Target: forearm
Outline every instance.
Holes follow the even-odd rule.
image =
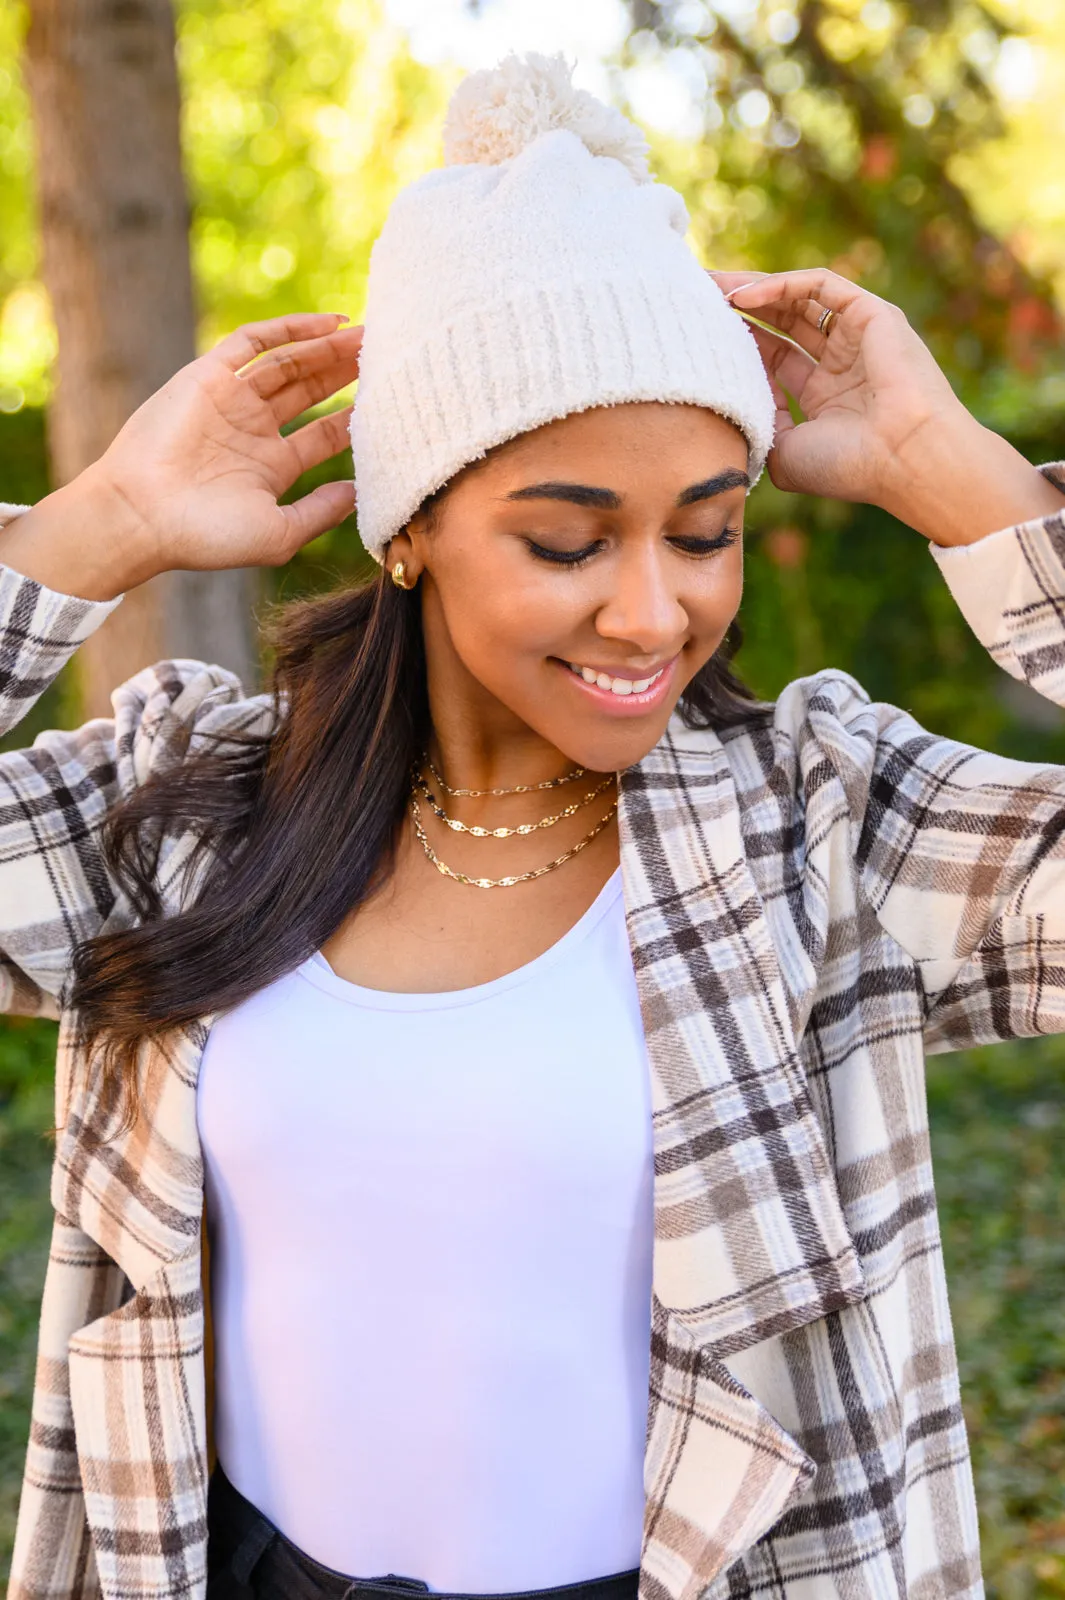
[[[143,546],[143,528],[115,490],[91,468],[0,529],[0,563],[58,593],[93,601],[112,601],[156,574],[150,556]]]
[[[1065,508],[1065,495],[1003,437],[986,428],[960,407],[948,421],[927,424],[898,457],[892,479],[880,501],[884,508],[941,547],[968,545],[996,531],[1060,512]]]

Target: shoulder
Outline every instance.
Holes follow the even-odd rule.
[[[787,789],[804,805],[822,788],[843,786],[850,811],[860,815],[868,803],[871,783],[887,752],[928,745],[935,742],[904,709],[876,701],[854,677],[839,669],[829,669],[789,682],[774,702],[752,705],[750,716],[722,729],[692,730],[675,717],[668,733],[679,766],[704,763],[715,749],[728,762],[741,803],[753,802],[769,788],[780,800]]]

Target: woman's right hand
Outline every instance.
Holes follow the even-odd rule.
[[[334,411],[283,437],[279,428],[356,379],[362,330],[331,314],[296,314],[244,326],[179,371],[132,415],[101,458],[77,478],[20,518],[0,535],[0,560],[57,589],[89,598],[110,598],[168,569],[212,570],[284,563],[311,539],[337,525],[353,508],[353,483],[330,481],[285,507],[277,502],[302,473],[340,452],[347,444],[351,407]]]

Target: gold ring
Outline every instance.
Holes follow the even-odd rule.
[[[827,337],[830,330],[832,320],[836,314],[832,308],[827,308],[822,311],[817,324],[818,331]]]

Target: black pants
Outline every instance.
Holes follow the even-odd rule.
[[[430,1591],[423,1580],[391,1574],[355,1580],[318,1564],[291,1543],[237,1491],[217,1466],[211,1477],[208,1502],[208,1575],[207,1600],[396,1600]],[[596,1580],[510,1595],[506,1600],[637,1600],[639,1569],[634,1570]],[[500,1597],[445,1595],[438,1600],[504,1600]]]

